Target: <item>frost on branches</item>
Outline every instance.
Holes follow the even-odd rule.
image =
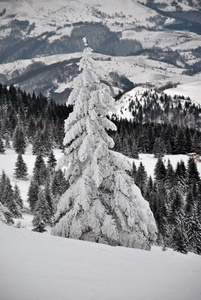
[[[65,152],[62,162],[62,167],[66,167],[66,178],[69,182],[70,186],[60,199],[57,210],[56,217],[56,222],[52,232],[54,235],[103,243],[146,249],[150,249],[150,244],[155,238],[156,229],[155,222],[147,201],[144,200],[139,190],[125,170],[125,163],[126,159],[122,156],[117,156],[114,151],[109,150],[115,145],[112,139],[107,133],[108,130],[116,130],[116,126],[107,117],[108,113],[114,110],[115,105],[114,100],[110,95],[110,88],[101,81],[100,69],[96,64],[92,57],[92,51],[86,43],[80,65],[81,72],[74,82],[74,88],[68,100],[67,105],[74,105],[73,111],[65,122],[65,136],[64,140]]]

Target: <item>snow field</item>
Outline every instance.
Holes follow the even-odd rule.
[[[0,259],[1,270],[0,275],[0,282],[1,296],[3,300],[45,300],[43,299],[51,300],[81,300],[90,300],[94,299],[101,300],[131,300],[135,299],[140,300],[170,300],[174,299],[179,300],[199,300],[201,295],[200,277],[201,275],[201,257],[194,254],[183,255],[170,249],[164,252],[158,247],[153,247],[151,251],[147,251],[120,247],[113,247],[105,245],[62,238],[50,236],[51,235],[32,232],[27,230],[14,228],[0,223],[1,254]]]

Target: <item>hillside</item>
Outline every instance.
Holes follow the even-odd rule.
[[[186,2],[180,5],[182,9],[173,14],[176,8],[169,3],[162,10],[158,8],[159,4],[149,5],[157,2],[148,1],[142,5],[143,1],[126,0],[126,6],[124,0],[108,1],[87,0],[83,2],[61,0],[49,4],[48,0],[36,1],[17,1],[9,1],[0,1],[0,18],[1,22],[0,29],[0,82],[4,84],[16,84],[28,92],[35,90],[37,94],[41,92],[46,95],[52,97],[57,101],[65,102],[69,95],[72,85],[72,80],[78,72],[77,64],[84,46],[82,42],[83,36],[87,36],[90,45],[94,50],[94,55],[107,74],[111,74],[107,79],[109,83],[116,91],[135,85],[161,86],[166,84],[170,81],[174,83],[184,83],[200,79],[200,41],[199,22],[200,18],[199,1],[193,1],[193,6]],[[187,21],[188,27],[184,26]]]
[[[25,229],[17,229],[6,225],[0,222],[0,229],[1,251],[0,262],[1,266],[0,281],[1,297],[5,300],[17,299],[24,300],[64,299],[73,300],[85,299],[116,300],[126,299],[127,300],[135,298],[139,300],[159,300],[162,298],[165,300],[175,299],[180,300],[199,299],[201,294],[200,280],[201,272],[201,257],[191,253],[186,256],[180,253],[174,252],[169,249],[164,252],[158,247],[153,247],[152,251],[147,251],[117,247],[112,247],[104,245],[55,237],[44,234],[33,233]]]

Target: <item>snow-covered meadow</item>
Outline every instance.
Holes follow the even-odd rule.
[[[52,236],[48,232],[42,234],[31,231],[32,215],[24,214],[24,219],[20,220],[22,228],[16,228],[0,223],[1,254],[0,259],[0,288],[2,300],[54,300],[58,299],[79,300],[89,299],[118,300],[124,299],[149,300],[169,299],[186,300],[199,300],[201,296],[201,287],[200,283],[201,273],[201,256],[190,253],[186,255],[176,252],[171,249],[164,251],[159,247],[153,246],[151,251],[147,251],[120,247],[114,247]],[[36,156],[31,156],[31,147],[28,147],[23,158],[27,165],[29,174],[28,181],[18,181],[13,176],[17,154],[11,149],[7,149],[5,154],[0,154],[0,173],[4,170],[14,186],[16,182],[20,188],[25,207],[28,205],[26,201],[28,189]],[[135,160],[136,166],[142,161],[148,174],[153,176],[156,160],[151,154],[141,154],[139,160]],[[175,156],[171,155],[164,158],[165,163],[169,158],[173,166],[181,159],[187,164],[188,157],[184,155]],[[62,155],[61,150],[56,150],[55,155],[58,160]],[[198,169],[201,174],[201,164],[197,163]]]
[[[6,300],[58,300],[91,300],[95,299],[106,300],[135,300],[168,300],[172,299],[181,300],[199,300],[201,296],[201,287],[200,283],[201,269],[201,257],[190,253],[186,255],[173,251],[169,249],[164,252],[158,247],[153,247],[151,251],[132,249],[120,247],[114,247],[93,243],[67,239],[58,237],[54,237],[47,234],[34,233],[25,229],[17,229],[0,223],[0,233],[1,247],[0,264],[1,268],[0,275],[0,281],[1,299]]]

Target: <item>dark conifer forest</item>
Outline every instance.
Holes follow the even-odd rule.
[[[144,114],[144,108],[141,108],[143,118],[139,119],[140,111],[133,113],[135,117],[133,121],[118,118],[113,115],[112,120],[117,126],[117,132],[109,132],[115,143],[114,150],[132,158],[138,159],[140,153],[151,153],[158,159],[154,172],[154,178],[148,177],[142,161],[137,169],[135,162],[130,172],[136,184],[140,189],[144,197],[149,203],[158,227],[158,244],[162,246],[164,250],[168,247],[183,253],[190,251],[201,255],[201,181],[194,158],[190,157],[186,167],[183,161],[179,162],[174,170],[169,160],[165,165],[163,159],[164,154],[182,154],[193,153],[196,148],[197,154],[201,152],[200,112],[200,108],[195,105],[191,109],[189,102],[185,102],[184,109],[179,103],[176,109],[181,122],[177,124],[172,122],[167,113],[172,114],[173,110],[170,105],[166,106],[166,118],[161,119],[161,115],[155,94],[152,95],[155,102],[153,110],[150,103],[146,108],[150,116],[157,114],[157,118],[150,118]],[[57,104],[43,95],[29,94],[13,86],[8,87],[0,84],[0,153],[4,154],[6,149],[12,146],[18,155],[15,167],[15,178],[27,180],[27,167],[23,160],[23,155],[28,144],[32,144],[33,153],[36,158],[33,174],[28,193],[28,200],[30,211],[34,216],[33,225],[35,231],[44,232],[47,224],[51,226],[54,224],[54,215],[59,198],[68,187],[68,185],[61,170],[55,171],[56,161],[52,150],[56,148],[63,149],[64,127],[64,122],[73,108],[62,104]],[[13,223],[12,218],[22,216],[23,205],[17,185],[13,188],[7,175],[3,172],[0,176],[0,207],[8,223]],[[186,122],[189,108],[194,112],[190,123]],[[197,126],[192,126],[192,120],[196,121]],[[165,95],[161,99],[167,104]],[[43,160],[47,156],[47,163]]]

